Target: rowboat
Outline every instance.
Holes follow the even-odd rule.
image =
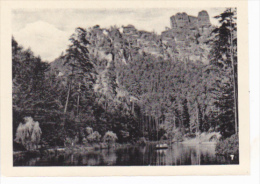
[[[155,148],[158,149],[168,149],[168,145],[166,144],[157,144]]]

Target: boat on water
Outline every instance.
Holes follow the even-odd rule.
[[[155,148],[158,149],[168,149],[168,145],[166,144],[157,144]]]

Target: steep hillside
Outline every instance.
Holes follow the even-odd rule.
[[[138,62],[143,62],[141,58],[149,56],[150,61],[156,62],[156,60],[173,60],[187,64],[193,62],[201,62],[205,64],[208,62],[208,56],[210,47],[207,43],[208,39],[213,28],[210,22],[208,13],[204,11],[199,12],[197,17],[187,15],[186,13],[178,13],[170,18],[171,27],[164,31],[159,35],[155,33],[142,30],[138,30],[132,25],[123,26],[122,28],[112,27],[108,29],[102,28],[98,25],[88,29],[86,33],[87,46],[89,54],[89,58],[94,65],[97,73],[94,88],[95,92],[103,95],[109,99],[116,99],[120,103],[122,100],[127,102],[128,106],[131,106],[130,99],[134,100],[137,104],[141,97],[142,93],[133,88],[136,84],[132,85],[131,90],[128,86],[128,82],[124,82],[125,75],[132,75],[124,73],[129,66],[136,67]],[[56,72],[58,76],[70,75],[71,70],[70,66],[64,64],[63,53],[60,58],[51,63],[51,68]],[[109,72],[113,74],[116,81],[115,86],[115,91],[111,92],[109,81],[111,77]],[[111,61],[115,67],[111,69]],[[112,97],[114,92],[116,98]],[[133,80],[132,77],[127,80]]]
[[[215,28],[210,24],[207,12],[203,11],[199,12],[197,17],[190,16],[185,13],[178,13],[170,18],[171,27],[160,34],[137,29],[132,25],[124,26],[120,28],[113,26],[109,28],[102,28],[97,25],[87,29],[78,27],[69,39],[70,43],[62,55],[50,64],[42,61],[40,57],[36,57],[30,49],[24,49],[12,38],[13,97],[13,107],[14,131],[25,116],[29,116],[42,123],[43,131],[43,139],[50,144],[64,145],[65,138],[73,138],[78,137],[79,143],[83,143],[84,130],[90,127],[101,135],[105,135],[112,130],[117,136],[119,142],[135,142],[141,137],[150,140],[160,140],[160,138],[175,138],[193,137],[203,132],[219,131],[224,138],[238,133],[238,105],[237,63],[236,10],[228,9],[217,17],[221,25]],[[55,127],[48,127],[53,123]]]

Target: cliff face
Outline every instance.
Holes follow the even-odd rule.
[[[207,63],[207,56],[209,53],[209,47],[207,44],[207,40],[213,28],[212,28],[209,17],[208,12],[203,10],[199,12],[197,17],[188,15],[187,13],[178,13],[175,15],[170,17],[171,29],[162,32],[161,35],[162,42],[169,47],[172,45],[175,49],[177,54],[176,54],[169,50],[170,55],[174,55],[178,57],[187,58],[194,61],[199,60]]]
[[[133,43],[133,46],[137,46],[141,51],[150,53],[156,56],[170,57],[175,58],[180,58],[180,60],[191,60],[196,61],[198,60],[206,63],[210,48],[207,41],[212,30],[213,29],[211,25],[209,16],[206,10],[204,10],[199,12],[197,17],[189,15],[185,12],[176,14],[170,17],[171,28],[168,28],[159,35],[156,36],[149,32],[145,31],[139,31],[132,25],[125,26],[123,29],[124,36],[128,37],[128,41],[132,41],[130,42]],[[161,44],[162,48],[158,46]]]
[[[188,13],[178,13],[170,18],[171,24],[171,28],[173,29],[180,28],[191,27],[189,28],[195,27],[200,28],[204,27],[208,27],[211,26],[210,20],[207,11],[204,10],[198,13],[198,17],[190,16],[186,14]]]
[[[113,44],[118,50],[118,54],[115,56],[117,61],[122,61],[121,64],[126,64],[135,54],[149,53],[154,55],[155,57],[160,56],[166,58],[180,58],[180,60],[188,60],[207,62],[207,58],[210,48],[207,42],[212,29],[208,13],[204,11],[199,12],[197,17],[188,15],[187,13],[178,13],[175,15],[170,17],[171,28],[168,28],[160,34],[158,34],[142,30],[138,30],[132,25],[123,26],[121,30],[113,29],[115,30],[110,30],[96,26],[88,30],[87,38],[91,44],[88,47],[90,54],[99,61],[105,60],[109,61],[113,60],[111,54],[106,54],[106,51],[110,49],[111,45],[107,37],[109,36],[113,38]]]
[[[198,26],[201,27],[206,27],[211,26],[211,25],[208,13],[206,12],[208,11],[201,11],[200,13],[199,11],[198,18]]]

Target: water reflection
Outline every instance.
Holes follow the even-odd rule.
[[[115,165],[119,166],[140,165],[154,165],[158,166],[165,165],[205,165],[228,164],[238,164],[237,160],[234,161],[228,160],[223,157],[215,155],[215,146],[211,144],[207,145],[200,144],[196,145],[186,145],[181,143],[177,143],[172,145],[168,149],[162,150],[156,150],[154,145],[149,145],[141,147],[134,147],[123,148],[115,150],[111,149],[106,149],[88,152],[89,153],[78,153],[68,154],[62,153],[55,155],[43,156],[34,158],[26,157],[14,157],[14,166],[110,166]]]
[[[210,164],[214,164],[215,158],[216,158],[215,153],[215,149],[214,145],[209,146],[209,145],[205,146],[201,145],[195,145],[195,146],[180,144],[174,144],[170,149],[164,150],[159,150],[155,153],[157,153],[156,158],[156,165],[193,165]]]

